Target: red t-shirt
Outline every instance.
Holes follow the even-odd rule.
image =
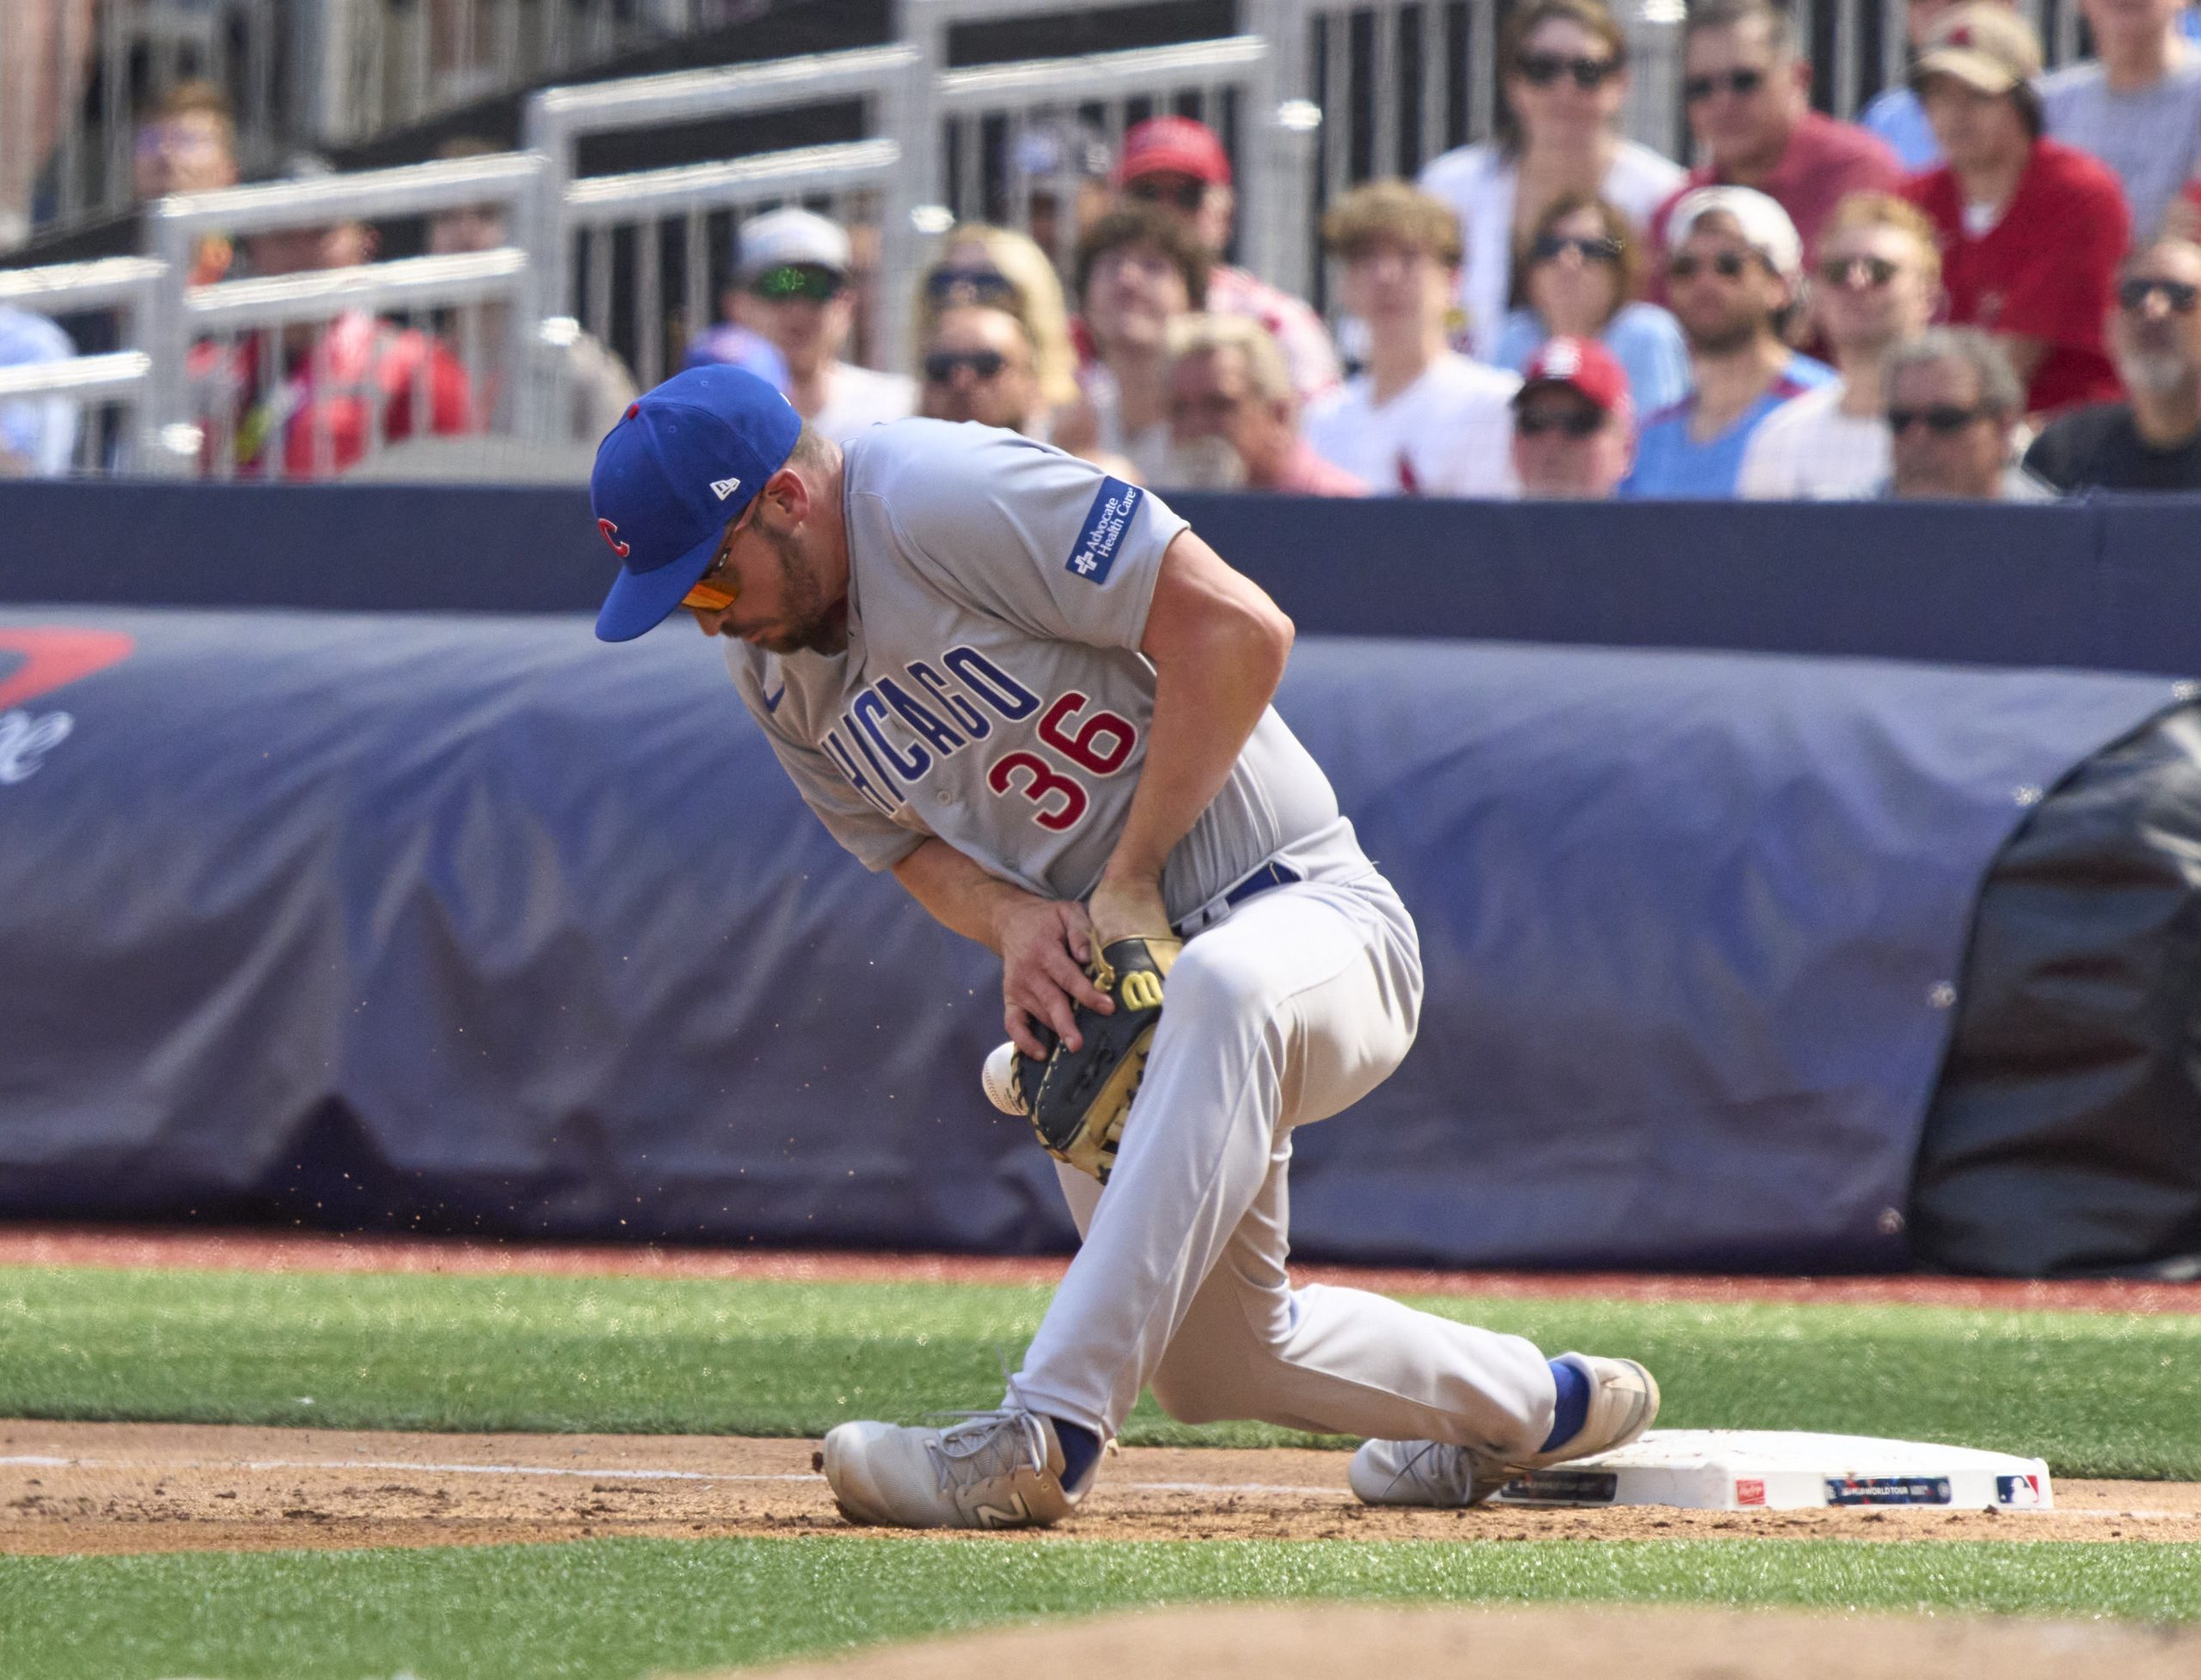
[[[2028,386],[2027,408],[2036,414],[2118,398],[2122,387],[2105,350],[2105,328],[2117,270],[2130,239],[2130,219],[2119,182],[2106,166],[2075,149],[2044,138],[2038,142],[2003,216],[1984,235],[1973,236],[1964,229],[1961,188],[1947,166],[1911,178],[1904,191],[1935,224],[1940,237],[1950,322],[2044,341],[2050,347]]]
[[[1892,150],[1876,136],[1860,127],[1810,110],[1799,120],[1778,162],[1766,178],[1751,184],[1782,205],[1797,229],[1808,262],[1815,252],[1817,233],[1840,199],[1852,193],[1900,191],[1904,172]],[[1650,231],[1652,248],[1664,251],[1667,223],[1675,206],[1688,192],[1707,186],[1732,183],[1708,163],[1691,170],[1683,185],[1653,212]]]

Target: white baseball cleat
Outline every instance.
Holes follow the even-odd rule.
[[[1520,1474],[1611,1450],[1634,1441],[1652,1426],[1659,1407],[1659,1388],[1649,1371],[1637,1362],[1567,1353],[1559,1357],[1585,1373],[1591,1389],[1585,1424],[1573,1437],[1552,1450],[1509,1458],[1462,1446],[1428,1441],[1367,1440],[1357,1451],[1349,1469],[1349,1484],[1361,1501],[1373,1505],[1461,1506],[1481,1504]]]
[[[849,1422],[834,1427],[824,1439],[821,1466],[841,1512],[855,1524],[912,1528],[955,1527],[984,1529],[1050,1525],[1068,1514],[1083,1495],[1064,1488],[1064,1456],[1051,1419],[1026,1410],[977,1413],[947,1428],[899,1426],[875,1421]]]

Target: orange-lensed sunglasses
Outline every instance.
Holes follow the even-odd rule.
[[[753,501],[729,526],[725,537],[710,566],[681,599],[681,607],[707,612],[721,612],[732,607],[739,598],[739,583],[728,588],[724,583],[709,581],[727,561],[733,538],[756,506]]]

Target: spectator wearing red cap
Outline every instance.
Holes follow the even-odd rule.
[[[1731,184],[1754,188],[1781,205],[1797,230],[1806,260],[1815,254],[1821,226],[1841,199],[1856,192],[1898,190],[1903,169],[1885,141],[1860,127],[1822,115],[1811,107],[1812,65],[1800,52],[1791,18],[1769,0],[1709,0],[1689,8],[1684,26],[1683,94],[1689,126],[1706,160],[1657,213],[1653,242],[1671,247],[1665,225],[1683,193],[1706,186]]]
[[[1552,339],[1537,350],[1528,364],[1524,383],[1514,397],[1511,459],[1524,496],[1534,499],[1608,500],[1629,471],[1634,454],[1634,425],[1627,377],[1612,353],[1596,340],[1567,336]]]
[[[1333,388],[1341,376],[1335,353],[1322,322],[1306,303],[1222,260],[1229,242],[1235,205],[1232,169],[1221,142],[1213,131],[1196,120],[1163,115],[1141,122],[1126,132],[1115,179],[1123,197],[1156,205],[1183,224],[1205,252],[1211,262],[1205,309],[1210,313],[1248,316],[1266,328],[1284,351],[1295,387],[1303,400]]]
[[[2117,270],[2130,240],[2130,220],[2118,179],[2100,162],[2043,134],[2043,110],[2032,83],[2043,62],[2037,38],[2025,21],[2004,5],[1974,3],[1959,7],[1938,23],[1912,77],[1949,162],[1909,182],[1905,193],[1933,219],[1940,240],[1950,322],[1980,327],[1995,336],[2026,389],[2026,409],[2039,414],[2117,397],[2121,389],[2103,337]]]

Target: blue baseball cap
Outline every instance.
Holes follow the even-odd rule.
[[[598,446],[590,494],[599,531],[622,564],[597,620],[596,635],[609,642],[640,637],[670,615],[708,567],[728,524],[749,506],[769,477],[786,463],[800,432],[801,420],[785,396],[770,384],[738,366],[717,365],[684,370],[634,402]]]

